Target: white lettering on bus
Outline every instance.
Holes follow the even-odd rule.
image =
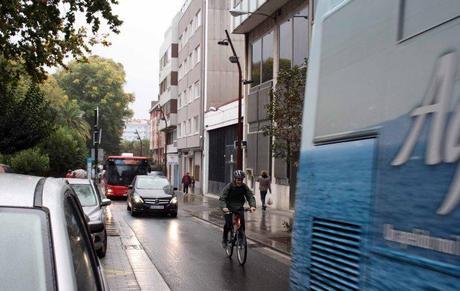
[[[457,65],[457,58],[456,53],[452,52],[439,57],[435,67],[435,71],[425,95],[422,105],[416,108],[412,111],[411,115],[415,120],[410,132],[398,154],[391,163],[394,166],[399,166],[405,164],[410,157],[425,122],[428,114],[433,114],[433,119],[429,133],[427,150],[425,160],[427,165],[435,165],[443,162],[448,163],[453,163],[458,161],[460,156],[460,145],[458,144],[460,132],[460,103],[456,108],[453,116],[448,124],[445,138],[444,149],[442,144],[444,131],[448,114],[448,105],[453,93],[455,81]],[[460,171],[458,167],[452,183],[444,200],[438,209],[436,214],[446,215],[453,211],[460,201]]]
[[[394,226],[390,224],[384,224],[384,232],[383,230],[384,239],[390,241],[399,243],[403,245],[408,245],[436,251],[449,254],[454,255],[460,256],[460,236],[454,236],[450,239],[431,236],[429,232],[427,231],[416,229],[411,232],[408,232],[394,229]]]

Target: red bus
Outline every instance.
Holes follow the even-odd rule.
[[[132,182],[136,175],[146,175],[150,170],[149,160],[147,157],[143,157],[128,155],[124,155],[120,156],[108,156],[105,165],[105,171],[104,178],[106,197],[127,197],[128,187]]]

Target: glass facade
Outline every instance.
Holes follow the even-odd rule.
[[[251,78],[253,81],[252,86],[255,86],[260,84],[261,70],[261,54],[262,42],[260,38],[259,40],[255,41],[252,45],[251,73]]]
[[[288,69],[291,67],[292,61],[292,23],[288,21],[287,21],[280,25],[280,38],[279,42],[280,50],[280,57],[279,61],[280,71],[283,70]]]
[[[263,37],[262,50],[262,83],[270,80],[273,79],[273,59],[274,53],[273,49],[274,37],[273,33],[273,31]]]
[[[294,30],[293,36],[294,42],[293,41],[294,48],[293,53],[293,64],[300,66],[304,64],[306,58],[308,58],[308,19],[303,17],[308,15],[308,7],[305,7],[295,15],[298,17],[293,18],[293,32]]]

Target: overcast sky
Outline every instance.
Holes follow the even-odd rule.
[[[182,6],[185,0],[169,0],[165,1],[149,0],[119,0],[119,5],[114,7],[114,11],[124,22],[120,29],[120,35],[113,34],[110,38],[112,45],[108,47],[97,46],[93,48],[93,53],[107,58],[111,58],[116,62],[123,64],[126,74],[127,83],[124,88],[128,92],[134,92],[136,99],[129,107],[134,111],[134,118],[148,118],[149,114],[150,101],[157,99],[158,91],[159,59],[159,50],[163,40],[164,33],[170,25],[173,18]]]

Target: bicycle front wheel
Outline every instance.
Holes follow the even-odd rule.
[[[240,231],[242,232],[238,232],[237,241],[236,240],[237,258],[240,265],[244,265],[246,261],[247,257],[247,240],[244,232]]]
[[[230,234],[230,240],[229,240],[225,249],[226,254],[228,258],[231,258],[233,253],[234,241],[233,236],[234,238],[234,234],[232,231]]]

